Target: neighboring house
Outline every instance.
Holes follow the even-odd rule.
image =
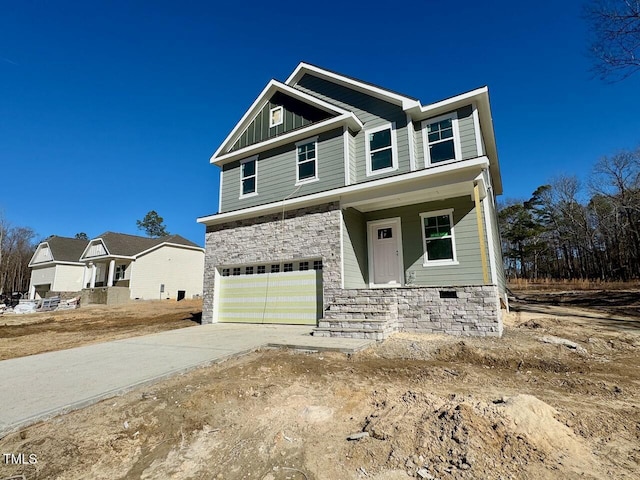
[[[223,322],[287,323],[316,325],[315,335],[382,339],[394,331],[403,330],[498,336],[502,333],[501,302],[506,306],[505,283],[497,224],[495,196],[503,193],[487,87],[479,88],[426,106],[410,97],[302,62],[285,82],[270,81],[209,161],[221,169],[219,213],[197,219],[206,226],[206,245],[203,323]]]
[[[73,292],[79,292],[82,288],[82,283],[84,264],[80,261],[80,257],[88,243],[87,240],[55,236],[51,236],[39,244],[28,265],[31,269],[29,292],[29,299],[44,298],[47,294],[52,295]]]
[[[204,263],[204,250],[196,244],[178,235],[173,235],[157,238],[149,238],[119,233],[107,232],[88,242],[80,257],[84,271],[81,280],[84,287],[82,303],[102,303],[113,304],[125,302],[131,299],[175,299],[180,300],[202,294],[202,283]]]

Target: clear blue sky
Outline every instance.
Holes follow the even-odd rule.
[[[557,174],[587,175],[597,158],[640,145],[640,75],[609,85],[591,76],[586,23],[581,19],[583,1],[409,2],[225,2],[230,6],[218,7],[213,2],[119,1],[23,1],[0,1],[0,210],[11,224],[32,227],[41,239],[51,234],[71,236],[84,230],[91,238],[107,230],[139,234],[135,222],[153,208],[164,218],[168,229],[203,245],[204,229],[195,218],[218,211],[218,171],[207,160],[271,78],[284,80],[302,60],[419,98],[425,104],[488,84],[506,198],[528,197],[535,188]]]

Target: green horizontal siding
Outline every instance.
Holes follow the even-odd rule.
[[[296,87],[328,102],[353,112],[364,125],[364,129],[357,133],[355,140],[357,147],[356,152],[355,175],[351,176],[351,183],[358,183],[379,178],[410,172],[408,130],[406,126],[406,114],[401,107],[365,94],[311,75],[307,74],[301,78]],[[398,159],[398,171],[366,177],[366,171],[365,130],[394,122],[396,126]]]
[[[472,105],[467,106],[456,110],[458,118],[458,124],[460,136],[462,159],[474,158],[478,156],[475,128]],[[416,130],[415,140],[416,139],[416,154],[418,168],[424,168],[426,163],[422,131],[422,122],[415,122],[414,127]]]
[[[368,287],[368,258],[366,221],[364,215],[360,212],[352,208],[343,211],[343,240],[344,284],[344,288],[364,288]]]
[[[221,277],[220,283],[219,304],[219,322],[301,324],[315,325],[322,312],[322,288],[321,271],[310,270],[258,275],[248,275]]]
[[[478,285],[484,284],[476,217],[474,203],[469,196],[445,200],[418,204],[366,213],[365,217],[367,221],[380,220],[393,217],[400,217],[403,246],[403,257],[406,283],[413,276],[412,285],[435,286]],[[423,266],[423,253],[421,213],[443,210],[453,208],[455,242],[458,264],[454,265],[432,266]]]
[[[222,173],[222,191],[220,211],[226,212],[282,200],[286,198],[293,198],[338,188],[344,186],[344,144],[341,128],[323,133],[318,136],[317,155],[318,181],[302,185],[299,189],[296,185],[296,177],[297,159],[295,142],[259,154],[257,165],[257,195],[244,198],[240,198],[240,161],[232,162],[223,166]]]

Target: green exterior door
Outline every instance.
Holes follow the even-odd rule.
[[[316,325],[318,320],[322,315],[322,270],[297,271],[220,277],[220,289],[218,297],[218,321],[226,323],[258,323],[281,324]]]

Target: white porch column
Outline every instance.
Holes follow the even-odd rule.
[[[96,278],[96,265],[95,263],[91,263],[91,269],[92,267],[91,275],[90,288],[95,288]]]
[[[111,259],[109,265],[108,277],[107,286],[109,287],[113,286],[113,282],[115,270],[115,259]]]
[[[35,290],[35,285],[31,285],[29,292],[29,300],[34,300],[35,298],[36,288]]]

